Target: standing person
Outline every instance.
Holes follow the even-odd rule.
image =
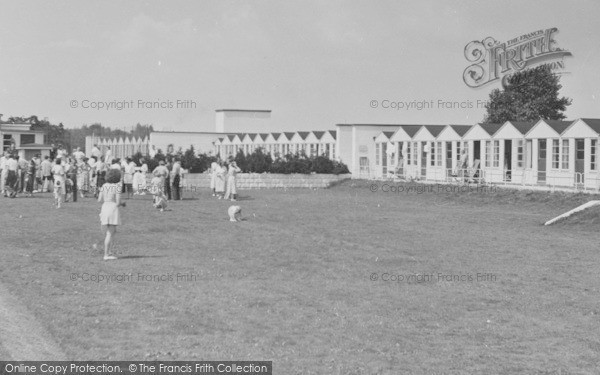
[[[4,152],[2,156],[1,158],[0,156],[0,190],[4,196],[5,197],[7,196],[6,189],[6,179],[8,172],[7,165],[8,157],[8,153]]]
[[[100,216],[101,227],[105,231],[104,252],[104,260],[114,260],[118,258],[112,253],[113,243],[117,228],[121,223],[119,211],[121,192],[121,188],[119,183],[121,179],[121,173],[119,169],[110,169],[106,175],[107,182],[101,187],[98,199],[98,202],[103,202],[101,209]]]
[[[146,179],[145,174],[142,173],[140,167],[136,167],[135,172],[133,176],[133,187],[134,195],[145,195],[146,185]]]
[[[57,209],[59,209],[66,193],[65,182],[66,181],[65,170],[62,164],[62,160],[59,158],[55,159],[55,163],[52,168],[52,173],[54,181],[54,190],[55,204]]]
[[[78,164],[85,156],[85,153],[82,152],[80,148],[81,147],[77,147],[75,151],[73,152],[73,156],[75,159]]]
[[[104,163],[108,165],[110,165],[113,161],[112,156],[112,152],[110,146],[107,146],[107,149],[105,153],[104,159]]]
[[[216,187],[217,171],[219,164],[215,161],[211,163],[210,171],[211,175],[210,187],[212,191],[212,196],[215,197],[216,195]]]
[[[43,183],[42,188],[42,192],[49,192],[50,183],[52,180],[52,162],[50,161],[48,156],[46,155],[43,160],[41,164],[42,181]]]
[[[167,158],[166,167],[168,172],[166,177],[165,184],[165,192],[167,196],[168,201],[172,200],[171,187],[171,179],[170,177],[172,169],[172,165],[171,158]]]
[[[215,192],[217,196],[218,199],[222,199],[224,195],[225,189],[225,182],[227,171],[224,166],[224,162],[221,162],[217,167],[216,171]]]
[[[32,158],[29,164],[28,168],[26,172],[27,177],[26,178],[26,184],[25,191],[27,196],[32,197],[33,195],[36,178],[36,165],[35,158]]]
[[[41,191],[42,183],[41,159],[41,154],[36,154],[34,158],[36,171],[35,178],[34,188],[33,193],[37,193]]]
[[[5,184],[7,185],[5,187],[8,192],[10,198],[14,198],[17,197],[18,173],[19,169],[19,165],[13,154],[9,154],[8,159],[6,163],[7,175]]]
[[[179,159],[180,158],[175,157],[171,173],[172,179],[172,187],[173,199],[176,200],[181,200],[181,165]]]
[[[103,159],[99,159],[96,164],[96,186],[95,197],[98,197],[100,189],[104,185],[105,181],[105,178],[107,170],[107,165],[101,160]]]
[[[124,186],[124,190],[127,194],[127,199],[131,198],[133,191],[132,186],[133,188],[133,176],[135,172],[136,164],[132,160],[132,159],[128,157],[125,162],[123,167],[124,175],[123,180]]]
[[[235,161],[231,161],[228,172],[227,189],[225,194],[224,199],[228,199],[231,195],[231,201],[237,201],[236,175],[242,171],[237,165]]]
[[[77,164],[77,189],[79,192],[81,198],[85,198],[85,194],[86,195],[90,188],[90,172],[91,168],[88,163],[89,159],[87,157],[83,157]]]
[[[160,178],[161,188],[163,191],[166,184],[166,177],[168,176],[169,172],[165,165],[165,162],[161,160],[160,162],[159,160],[159,165],[154,169],[152,173],[154,177],[156,177]]]
[[[96,161],[100,160],[102,155],[100,149],[99,149],[97,144],[94,144],[91,152],[91,156],[97,158],[95,159]]]
[[[27,175],[27,171],[29,167],[29,162],[23,157],[17,156],[16,159],[18,163],[19,167],[18,178],[18,193],[23,193],[25,190],[25,182]]]

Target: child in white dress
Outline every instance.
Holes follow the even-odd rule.
[[[121,187],[120,183],[121,177],[121,171],[116,169],[111,169],[107,173],[106,178],[106,182],[101,188],[99,193],[98,202],[103,202],[100,215],[101,226],[105,232],[104,253],[104,260],[113,260],[118,258],[112,254],[112,247],[117,226],[121,224],[119,208],[122,205],[120,200],[121,196]]]

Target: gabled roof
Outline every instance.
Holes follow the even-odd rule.
[[[418,131],[422,126],[423,125],[400,125],[401,128],[412,138]]]
[[[230,141],[234,141],[232,140],[236,137],[235,136],[234,134],[230,135],[227,135],[227,137],[229,140]]]
[[[259,133],[260,140],[261,138],[264,142],[266,140],[269,134],[267,133]]]
[[[520,133],[524,135],[531,130],[532,127],[538,122],[516,121],[509,121]]]
[[[471,130],[472,125],[450,125],[450,126],[458,135],[462,137],[470,128]]]
[[[283,133],[271,133],[271,134],[275,140],[278,140],[280,136]]]
[[[331,130],[329,132],[335,140],[336,138],[337,140],[337,131]]]
[[[301,137],[304,141],[310,132],[299,132],[301,131],[297,132],[300,137]]]
[[[585,118],[580,119],[584,122],[597,133],[599,133],[600,135],[600,119],[595,119]]]
[[[387,131],[385,131],[383,132],[388,139],[390,139],[392,137],[395,132]]]
[[[247,133],[246,135],[253,141],[255,138],[257,134],[255,133]]]
[[[480,123],[479,125],[491,136],[492,136],[500,129],[503,124],[493,123]]]
[[[432,137],[437,137],[441,131],[442,131],[445,126],[446,125],[424,125],[424,127],[434,136]]]
[[[544,120],[546,119],[542,120],[549,125],[552,129],[556,131],[559,135],[563,133],[573,122],[573,121],[552,120]]]
[[[285,132],[283,133],[288,140],[291,140],[295,133],[293,132]]]
[[[320,140],[325,133],[324,131],[313,131],[313,135],[314,134],[316,138]]]

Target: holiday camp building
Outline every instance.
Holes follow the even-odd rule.
[[[600,189],[600,173],[598,162],[600,135],[600,119],[583,118],[573,121],[542,120],[531,122],[509,121],[503,123],[431,125],[409,124],[337,124],[334,130],[285,132],[277,131],[266,132],[261,128],[250,128],[242,119],[250,114],[232,110],[231,117],[235,119],[235,130],[247,128],[248,132],[153,132],[147,139],[133,139],[103,140],[99,143],[104,147],[112,145],[114,155],[154,149],[177,151],[180,146],[185,150],[192,144],[197,151],[218,155],[223,159],[233,157],[240,151],[247,155],[260,148],[274,158],[301,152],[307,156],[323,155],[346,164],[354,178],[395,178],[425,181],[459,183],[470,182],[512,185],[543,186]],[[228,113],[218,112],[217,129],[227,130]],[[270,112],[259,111],[253,119],[263,121]]]
[[[338,125],[338,130],[342,129],[342,135],[338,134],[338,139],[346,140],[351,144],[339,146],[341,151],[352,150],[342,161],[347,160],[352,173],[357,177],[416,179],[426,181],[469,181],[511,185],[530,185],[600,189],[600,173],[598,162],[600,135],[600,119],[589,119],[583,118],[573,121],[540,120],[536,122],[506,122],[501,124],[449,125],[372,125],[372,129],[387,127],[372,139],[374,152],[369,153],[368,145],[363,144],[366,137],[359,139],[355,136],[360,132],[365,133],[369,125]]]
[[[49,155],[53,146],[45,144],[46,133],[43,131],[31,129],[32,124],[27,122],[17,123],[0,122],[0,137],[2,140],[2,151],[15,151],[19,156],[29,160],[35,155],[39,154],[43,157]]]

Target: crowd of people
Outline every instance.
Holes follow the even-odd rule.
[[[93,197],[102,203],[100,215],[101,225],[105,233],[104,248],[104,260],[116,259],[112,249],[117,226],[121,224],[119,208],[126,205],[121,199],[122,194],[131,199],[135,195],[152,194],[152,205],[161,211],[166,210],[169,200],[182,200],[182,180],[184,171],[178,157],[169,155],[165,161],[161,160],[152,172],[142,157],[137,164],[131,156],[123,159],[114,158],[109,147],[103,154],[95,144],[89,158],[78,148],[70,155],[60,144],[51,154],[43,157],[39,154],[34,155],[29,161],[12,150],[6,151],[0,158],[0,190],[4,197],[16,198],[21,194],[28,198],[37,193],[53,192],[55,208],[60,209],[65,202],[76,202],[78,197],[83,198]],[[236,175],[241,171],[234,160],[227,162],[213,162],[210,169],[212,195],[220,199],[237,201]],[[240,215],[241,209],[234,213],[235,218]],[[150,176],[152,182],[146,184]]]

